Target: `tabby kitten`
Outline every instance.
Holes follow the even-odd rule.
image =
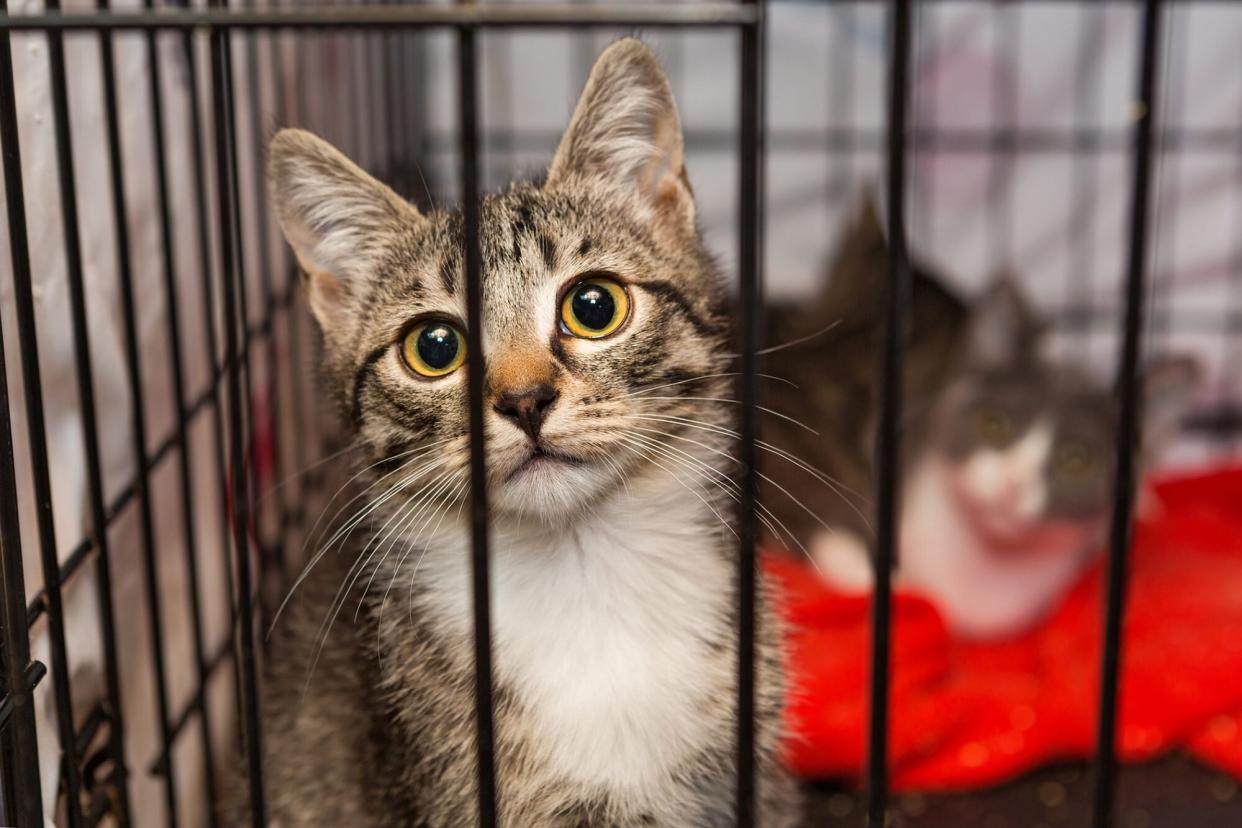
[[[1027,628],[1051,609],[1101,544],[1110,512],[1116,408],[1114,393],[1069,361],[1048,358],[1044,327],[1010,280],[1002,277],[974,301],[959,299],[936,274],[915,262],[913,268],[910,340],[907,355],[898,583],[931,597],[955,632],[977,638],[1009,635]],[[873,205],[864,204],[841,245],[824,292],[806,305],[774,307],[769,328],[792,340],[835,322],[833,329],[773,358],[771,368],[799,386],[775,384],[766,389],[771,407],[800,417],[819,432],[817,436],[776,418],[764,423],[769,441],[840,481],[838,495],[786,462],[771,462],[765,502],[806,545],[823,574],[841,587],[867,588],[871,580],[868,494],[873,486],[871,445],[878,407],[876,360],[882,332],[880,292],[887,274],[888,249]],[[1188,358],[1167,358],[1151,361],[1144,378],[1147,398],[1147,450],[1169,435],[1194,387],[1198,370]],[[798,494],[807,508],[797,507],[777,486]]]
[[[287,825],[463,826],[477,824],[474,670],[468,510],[468,420],[465,354],[481,340],[486,354],[487,462],[492,508],[492,596],[497,767],[501,824],[510,826],[712,826],[732,824],[735,780],[735,546],[722,489],[701,486],[700,470],[717,471],[730,448],[726,353],[731,340],[728,290],[697,232],[678,116],[666,76],[643,43],[626,38],[601,54],[542,185],[519,184],[482,202],[483,330],[466,331],[461,213],[418,211],[322,141],[303,131],[281,130],[270,145],[270,186],[280,223],[305,272],[310,305],[324,332],[327,387],[370,459],[358,517],[339,531],[340,551],[325,546],[281,618],[265,694],[268,793],[273,819]],[[758,671],[759,810],[765,826],[791,825],[797,811],[795,790],[776,763],[782,694],[775,620],[763,616]]]

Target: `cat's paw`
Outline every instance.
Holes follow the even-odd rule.
[[[819,572],[829,584],[841,590],[863,592],[871,590],[873,582],[873,572],[869,553],[865,543],[852,533],[843,531],[831,532],[818,532],[812,538],[808,549]]]

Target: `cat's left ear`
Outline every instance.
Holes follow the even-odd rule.
[[[672,229],[680,234],[694,231],[695,206],[684,166],[684,143],[679,118],[668,80],[650,49],[638,39],[626,38],[611,45],[597,60],[550,167],[545,187],[552,190],[574,184],[604,191],[607,197],[627,200],[639,214],[662,229]]]
[[[1018,288],[1015,278],[1008,274],[1001,274],[974,304],[969,323],[966,357],[973,366],[985,368],[1001,368],[1013,366],[1038,353],[1043,327]]]
[[[387,247],[405,229],[423,220],[415,208],[386,186],[370,176],[334,147],[308,132],[296,129],[281,129],[270,142],[268,162],[269,189],[279,224],[306,275],[311,309],[330,338],[347,330],[361,310],[358,303],[365,290],[358,283],[368,281]]]

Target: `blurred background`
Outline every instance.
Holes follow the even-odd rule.
[[[231,755],[236,720],[228,642],[236,614],[229,601],[219,418],[220,317],[202,293],[218,267],[219,233],[207,40],[168,32],[154,39],[160,86],[154,89],[147,35],[121,32],[114,39],[124,191],[135,304],[121,303],[98,35],[65,37],[71,141],[99,434],[126,730],[124,748],[137,824],[163,824],[168,818],[152,648],[164,650],[167,718],[177,726],[172,761],[179,816],[185,824],[207,824],[206,743],[219,763]],[[907,229],[911,251],[965,297],[977,296],[1000,271],[1010,273],[1052,333],[1053,351],[1107,385],[1115,372],[1125,272],[1140,9],[1130,2],[939,2],[916,3],[912,59]],[[260,509],[253,528],[268,612],[301,564],[310,530],[346,464],[334,460],[303,473],[342,447],[313,387],[316,343],[259,179],[264,141],[281,124],[318,131],[420,206],[452,206],[458,199],[456,33],[330,32],[233,35],[240,245],[250,329],[247,456]],[[1242,7],[1218,2],[1169,3],[1161,36],[1146,349],[1192,354],[1203,371],[1181,426],[1153,469],[1154,476],[1195,476],[1237,468],[1242,440]],[[862,195],[883,189],[888,51],[887,4],[780,0],[768,4],[764,279],[770,297],[793,302],[817,292]],[[91,504],[68,292],[53,76],[46,34],[14,33],[12,51],[57,555],[88,560]],[[491,190],[544,170],[596,54],[624,31],[485,31],[479,39],[483,184]],[[686,133],[687,165],[707,242],[732,277],[737,260],[738,36],[730,31],[643,31],[671,77]],[[1082,761],[1039,761],[969,785],[910,785],[894,803],[898,824],[949,826],[1086,825],[1087,786]],[[1210,763],[1161,743],[1141,755],[1156,762],[1125,771],[1118,825],[1242,825],[1234,753]],[[0,297],[28,598],[33,608],[32,647],[46,638],[35,492],[11,260],[0,256]],[[83,565],[65,585],[71,671],[82,671],[80,715],[86,720],[100,694],[100,634]],[[816,778],[812,825],[862,824],[854,778]],[[1242,678],[1216,676],[1217,706],[1192,724],[1211,735],[1237,727]],[[152,125],[154,99],[162,105],[173,258],[165,259]],[[131,427],[135,401],[145,412],[152,543],[145,543]],[[128,392],[124,326],[133,314],[142,396]],[[179,312],[184,394],[175,387],[169,312]],[[1237,504],[1232,486],[1211,491],[1213,508]],[[1090,748],[1076,743],[1049,747],[1047,753],[1079,758]],[[10,14],[39,14],[39,0],[18,0]],[[199,693],[199,649],[211,667],[206,692]],[[185,451],[178,451],[178,411],[186,412]],[[1178,692],[1201,697],[1199,677]],[[151,592],[163,603],[153,623]],[[206,710],[211,730],[195,733]]]

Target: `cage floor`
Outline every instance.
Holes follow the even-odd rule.
[[[953,795],[897,795],[895,828],[1053,828],[1060,825],[1075,828],[1089,825],[1090,775],[1085,763],[1047,768],[1012,783],[991,790]],[[1242,824],[1242,791],[1234,779],[1196,763],[1183,755],[1174,755],[1150,764],[1126,767],[1121,771],[1116,824],[1120,828],[1236,828]],[[856,792],[825,784],[809,787],[805,825],[809,828],[854,828],[862,824],[863,801]]]

